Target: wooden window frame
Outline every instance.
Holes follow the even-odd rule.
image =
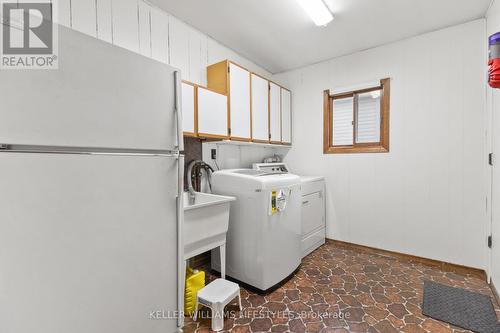
[[[330,94],[330,90],[325,90],[323,94],[324,104],[324,133],[323,137],[324,141],[323,154],[330,154],[363,153],[389,153],[389,143],[390,107],[390,78],[380,80],[380,86],[332,95]],[[380,100],[381,106],[380,110],[381,116],[380,142],[374,143],[356,143],[357,113],[357,94],[370,92],[376,90],[381,90],[381,96]],[[354,122],[353,139],[353,145],[337,146],[333,146],[333,99],[354,97],[354,113],[353,118]]]

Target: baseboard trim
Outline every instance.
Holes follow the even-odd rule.
[[[490,287],[496,300],[498,306],[500,306],[500,295],[493,282],[492,280],[490,283]]]
[[[352,243],[337,240],[327,239],[327,242],[337,246],[375,254],[390,256],[409,261],[417,262],[432,267],[436,267],[444,271],[457,273],[464,275],[473,275],[485,281],[487,280],[486,274],[484,270],[441,261],[432,259],[425,258],[407,254],[386,250],[376,248]]]

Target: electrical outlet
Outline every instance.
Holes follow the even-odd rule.
[[[217,150],[215,149],[211,149],[211,158],[212,160],[216,160],[217,152]]]

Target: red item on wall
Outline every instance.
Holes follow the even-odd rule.
[[[500,58],[495,58],[497,59],[491,59],[489,62],[489,85],[493,88],[500,88]]]
[[[489,77],[488,84],[493,88],[500,88],[500,32],[497,32],[489,37],[489,60],[488,64],[489,66]]]

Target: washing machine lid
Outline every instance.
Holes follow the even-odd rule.
[[[251,176],[256,177],[261,177],[274,175],[281,174],[285,174],[288,172],[272,172],[263,170],[247,169],[240,169],[238,170],[234,170],[234,173]]]
[[[300,184],[300,178],[299,176],[287,173],[270,173],[265,171],[250,169],[233,169],[229,170],[223,170],[215,172],[212,176],[212,183],[225,184],[228,186],[249,187],[255,189],[268,190],[288,187]]]

